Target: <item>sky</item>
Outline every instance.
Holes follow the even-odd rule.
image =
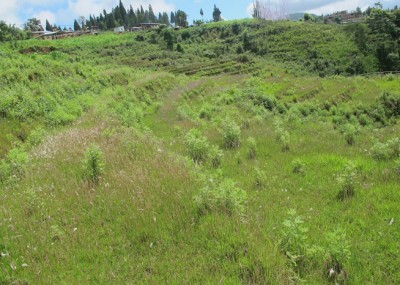
[[[78,19],[79,16],[99,15],[104,9],[108,12],[118,4],[119,0],[0,0],[0,20],[6,21],[9,24],[13,24],[20,26],[30,18],[39,18],[44,26],[46,19],[51,23],[64,27],[73,26],[74,19]],[[214,4],[221,10],[223,18],[227,20],[247,18],[251,16],[252,0],[185,0],[121,0],[126,9],[131,5],[135,9],[141,5],[146,9],[150,3],[155,12],[165,12],[175,11],[178,9],[185,11],[188,15],[190,24],[194,19],[201,19],[200,12],[202,8],[204,12],[204,20],[211,20]],[[354,10],[358,7],[364,9],[369,6],[373,6],[376,1],[366,0],[267,0],[263,2],[283,1],[287,3],[289,13],[302,12],[309,12],[317,15],[331,13],[344,10]],[[380,0],[384,8],[391,8],[396,4],[400,4],[400,0]]]

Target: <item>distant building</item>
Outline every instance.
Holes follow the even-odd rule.
[[[162,24],[158,23],[140,23],[140,27],[143,29],[146,29],[157,28]]]
[[[114,29],[114,33],[121,33],[125,32],[125,30],[124,26],[120,26],[115,28]]]

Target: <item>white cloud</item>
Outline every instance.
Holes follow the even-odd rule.
[[[17,17],[17,13],[19,6],[18,0],[9,0],[2,2],[0,5],[0,20],[2,20],[8,23],[9,24],[15,24],[19,25],[23,22]]]
[[[32,16],[40,20],[44,28],[45,26],[46,22],[46,18],[48,20],[51,25],[55,24],[56,20],[56,15],[50,11],[42,11],[40,12],[35,14]]]
[[[364,7],[365,5],[362,0],[345,0],[343,1],[339,1],[314,9],[308,10],[307,12],[319,15],[322,14],[326,14],[335,12],[339,11],[350,10],[348,11],[354,10],[358,7]]]
[[[144,9],[148,9],[148,7],[151,3],[154,12],[157,13],[162,12],[166,12],[175,11],[175,5],[171,3],[168,3],[164,0],[141,0],[137,1],[123,1],[123,3],[126,9],[129,9],[129,6],[132,5],[133,9],[139,8],[141,4],[142,5]]]

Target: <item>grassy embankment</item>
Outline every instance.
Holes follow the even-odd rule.
[[[302,280],[309,284],[324,284],[333,281],[355,284],[395,284],[399,282],[399,218],[397,206],[399,201],[399,97],[399,78],[394,76],[364,78],[335,76],[320,79],[319,75],[346,72],[356,48],[339,26],[280,23],[265,26],[253,21],[211,25],[177,32],[177,39],[185,53],[167,51],[162,32],[142,33],[139,42],[132,34],[77,38],[54,42],[26,41],[14,51],[5,44],[1,49],[1,82],[5,87],[0,98],[2,163],[0,168],[1,192],[0,248],[1,282],[56,283],[226,283],[285,284]],[[94,144],[99,147],[104,165],[97,180],[87,180],[82,165],[88,147]],[[251,44],[245,45],[245,32]]]

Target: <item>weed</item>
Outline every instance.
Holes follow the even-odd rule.
[[[253,177],[254,177],[254,181],[253,183],[254,187],[260,189],[265,187],[266,185],[266,177],[264,172],[257,168],[255,168],[255,171]]]
[[[198,130],[194,129],[190,130],[185,137],[185,145],[186,145],[189,156],[195,163],[201,163],[205,162],[208,158],[209,154],[209,143],[208,143],[206,138],[202,136]]]
[[[343,128],[342,132],[343,132],[345,139],[348,145],[352,145],[355,143],[355,139],[358,131],[356,127],[352,124],[346,124]]]
[[[338,200],[346,200],[354,196],[356,186],[357,170],[353,163],[348,163],[345,168],[344,172],[339,175],[337,179],[338,182],[340,187],[340,190],[337,196]]]
[[[247,140],[248,149],[247,154],[248,159],[254,159],[256,157],[257,153],[257,145],[256,141],[253,137],[249,137]]]
[[[213,211],[225,213],[230,214],[243,214],[245,209],[245,205],[247,200],[246,192],[241,189],[237,187],[233,181],[228,179],[225,179],[220,182],[211,183],[211,184],[203,188],[198,195],[193,198],[200,214],[205,214]]]
[[[400,139],[398,138],[394,138],[390,140],[389,140],[385,143],[377,142],[372,146],[371,151],[372,157],[377,160],[387,160],[396,158],[400,156]]]
[[[240,127],[232,120],[228,119],[222,123],[222,129],[224,144],[226,148],[235,148],[239,147],[240,143],[240,139],[241,133]]]
[[[328,246],[326,250],[325,265],[324,267],[325,273],[328,279],[337,283],[341,284],[345,282],[347,278],[347,274],[344,268],[345,263],[351,258],[350,246],[346,238],[345,232],[341,229],[337,229],[336,231],[327,234],[327,240]]]
[[[282,237],[278,244],[280,248],[285,254],[288,258],[290,262],[294,267],[298,267],[302,265],[306,256],[307,250],[307,236],[308,228],[303,225],[304,223],[301,217],[297,215],[296,211],[292,208],[288,213],[289,217],[283,222]]]
[[[218,146],[212,145],[210,149],[209,150],[209,159],[211,167],[216,168],[220,167],[223,154],[222,150],[219,149]]]
[[[103,158],[103,154],[98,145],[92,144],[91,146],[87,148],[85,152],[85,156],[82,162],[82,173],[84,178],[88,181],[94,184],[98,183],[100,178],[104,171],[104,166],[105,166]]]
[[[292,161],[292,172],[296,174],[298,174],[305,175],[306,167],[305,169],[305,164],[302,160],[298,159],[296,159]]]
[[[394,170],[395,174],[400,177],[400,157],[395,161]]]

